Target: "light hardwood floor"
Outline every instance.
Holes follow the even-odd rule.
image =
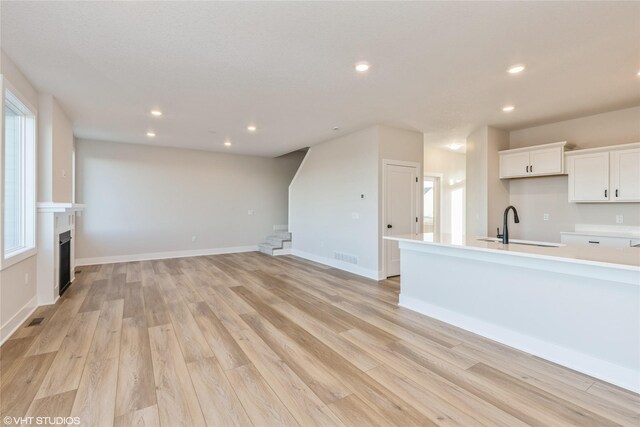
[[[0,416],[79,416],[82,426],[228,426],[342,425],[361,426],[499,425],[504,426],[537,425],[553,426],[574,425],[640,425],[640,396],[397,306],[399,280],[376,282],[290,256],[271,257],[258,253],[236,254],[83,267],[67,293],[53,306],[40,307],[31,318],[44,317],[42,325],[20,328],[0,349]]]

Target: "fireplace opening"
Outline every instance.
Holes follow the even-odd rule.
[[[59,235],[59,284],[59,295],[62,295],[64,291],[68,288],[71,283],[70,265],[71,247],[71,231],[67,231]]]

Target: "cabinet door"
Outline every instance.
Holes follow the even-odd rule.
[[[529,152],[517,152],[519,153],[500,154],[500,178],[522,177],[529,175]]]
[[[611,151],[611,188],[612,194],[611,200],[623,202],[634,201],[640,201],[640,148],[634,149],[615,151]]]
[[[561,234],[561,243],[568,245],[584,245],[606,247],[621,248],[630,247],[631,245],[632,239],[628,238],[604,236],[580,235],[570,234],[572,235]]]
[[[563,174],[563,151],[562,147],[555,147],[553,148],[534,150],[530,151],[530,167],[529,172],[533,175]]]
[[[568,162],[568,170],[569,180],[568,196],[570,202],[593,202],[608,201],[610,196],[609,191],[609,152],[599,153],[577,155],[572,155],[567,158]]]

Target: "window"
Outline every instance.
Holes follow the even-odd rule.
[[[21,260],[35,253],[35,110],[27,106],[14,91],[7,87],[5,81],[5,88],[3,94],[3,149],[2,178],[3,198],[2,223],[3,227],[2,248],[2,266],[5,267]]]

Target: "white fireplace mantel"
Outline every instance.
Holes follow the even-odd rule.
[[[71,255],[70,259],[71,277],[72,282],[74,278],[75,256],[75,224],[76,214],[85,209],[86,205],[74,203],[37,202],[38,220],[37,289],[39,305],[52,304],[59,298],[59,235],[64,232],[71,231]]]
[[[44,202],[43,202],[37,203],[37,208],[38,212],[60,213],[78,211],[82,211],[86,206],[85,204],[71,203]]]

